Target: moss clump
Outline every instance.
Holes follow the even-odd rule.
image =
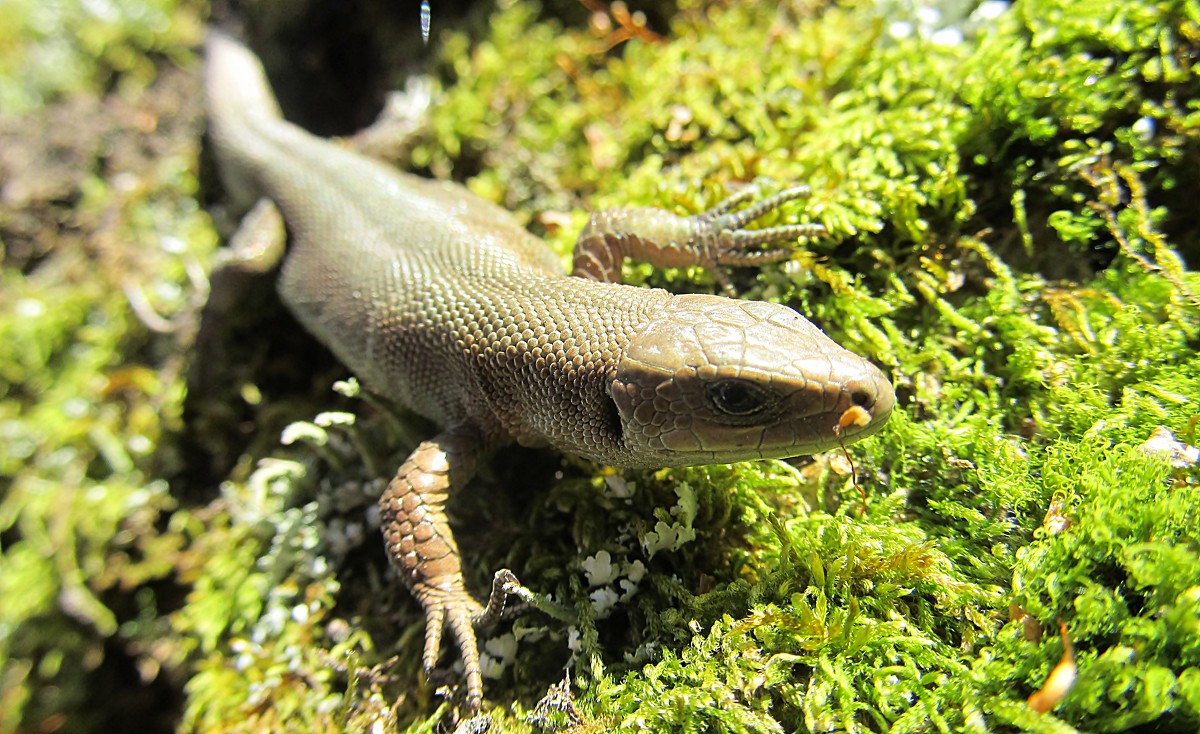
[[[95,93],[117,83],[130,95],[144,91],[157,75],[155,55],[164,55],[176,64],[188,61],[187,39],[195,39],[201,30],[201,3],[175,0],[138,0],[99,4],[71,0],[67,2],[43,3],[32,0],[11,0],[5,4],[5,22],[0,30],[0,108],[7,114],[26,114],[37,110],[48,102],[72,93]]]
[[[170,687],[189,648],[171,633],[167,615],[180,596],[175,582],[196,578],[202,559],[191,550],[197,523],[172,494],[165,477],[179,466],[169,436],[179,425],[181,350],[173,335],[154,334],[138,316],[158,327],[184,326],[167,318],[188,307],[187,266],[209,257],[217,242],[196,198],[197,106],[188,107],[184,75],[173,69],[157,70],[151,47],[183,61],[201,26],[198,16],[179,3],[83,3],[5,3],[0,31],[0,277],[0,612],[0,730],[81,732],[167,726],[178,715]]]

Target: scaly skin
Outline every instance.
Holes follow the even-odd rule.
[[[212,32],[208,41],[206,79],[211,133],[229,193],[247,206],[263,196],[281,209],[291,240],[278,287],[286,304],[368,387],[439,423],[444,431],[415,449],[379,500],[387,554],[427,613],[425,669],[436,665],[443,629],[451,630],[466,666],[466,710],[475,714],[483,699],[475,626],[498,616],[518,582],[507,570],[497,574],[486,610],[465,590],[457,547],[443,508],[447,498],[469,481],[481,456],[507,444],[544,445],[617,467],[679,466],[808,454],[869,435],[885,424],[894,402],[893,389],[878,368],[834,343],[802,316],[781,305],[629,287],[614,282],[627,255],[662,265],[745,265],[784,259],[788,248],[758,249],[762,244],[823,232],[814,224],[745,231],[744,224],[808,191],[799,187],[736,211],[751,191],[692,218],[653,209],[616,210],[595,214],[578,241],[574,277],[560,273],[549,250],[501,209],[457,185],[417,178],[328,143],[282,120],[258,61],[248,50],[226,36]]]

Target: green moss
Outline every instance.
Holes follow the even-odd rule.
[[[35,0],[7,0],[4,7],[5,21],[0,30],[0,108],[7,114],[26,114],[61,96],[82,92],[98,93],[115,81],[134,93],[147,87],[157,74],[153,55],[164,54],[177,64],[188,59],[186,45],[199,34],[199,3],[170,0],[139,0],[135,2],[90,3],[77,1],[46,3]]]
[[[196,557],[188,550],[194,528],[163,478],[175,464],[167,437],[178,425],[182,389],[176,347],[167,336],[156,341],[131,309],[129,292],[146,296],[146,312],[177,313],[187,306],[185,259],[208,258],[216,239],[194,196],[196,140],[177,137],[184,121],[163,121],[155,156],[142,157],[135,141],[146,134],[125,129],[114,119],[141,95],[155,71],[142,43],[153,37],[185,59],[179,37],[164,36],[161,24],[197,27],[194,17],[176,8],[112,8],[118,16],[85,28],[79,13],[57,4],[7,3],[0,45],[0,97],[6,146],[5,203],[0,219],[4,250],[0,288],[0,595],[0,732],[48,729],[74,733],[119,726],[119,705],[140,673],[149,682],[181,663],[186,650],[167,634],[171,579],[195,570]],[[120,58],[130,63],[119,68],[130,87],[112,91],[109,109],[94,101],[83,119],[67,119],[67,131],[46,128],[57,121],[48,109],[22,119],[10,115],[47,98],[81,92],[116,69]],[[113,55],[88,55],[111,40]],[[73,129],[85,130],[80,148],[72,148]],[[43,161],[33,156],[48,147],[54,151]],[[86,147],[103,137],[105,146]]]

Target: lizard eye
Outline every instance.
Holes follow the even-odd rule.
[[[772,402],[767,392],[755,384],[740,380],[729,379],[709,383],[705,388],[707,399],[715,410],[728,416],[743,417],[752,416],[764,410]]]

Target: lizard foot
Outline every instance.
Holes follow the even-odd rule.
[[[433,677],[440,651],[443,630],[448,628],[459,648],[463,662],[467,688],[465,708],[468,716],[474,718],[482,706],[482,670],[478,643],[475,630],[495,623],[502,615],[509,594],[517,594],[524,590],[514,574],[506,568],[496,572],[487,605],[483,606],[459,585],[447,590],[419,584],[414,590],[425,609],[426,625],[423,664],[427,677]]]
[[[710,209],[690,218],[697,231],[696,241],[708,240],[709,244],[701,248],[713,261],[704,264],[714,273],[727,295],[736,295],[727,276],[719,266],[755,266],[787,260],[792,254],[792,248],[786,245],[757,250],[760,245],[785,241],[801,237],[818,237],[826,235],[825,227],[819,223],[783,225],[759,229],[745,229],[745,225],[777,209],[785,203],[809,197],[812,191],[808,186],[800,185],[784,190],[742,209],[734,209],[758,193],[758,186],[750,186],[729,196]]]
[[[577,240],[572,272],[575,276],[601,282],[620,282],[623,261],[627,258],[664,267],[701,266],[713,272],[728,295],[735,295],[732,285],[720,266],[753,266],[785,260],[792,254],[791,246],[782,241],[826,235],[825,227],[817,223],[784,225],[758,229],[747,229],[746,225],[788,202],[809,197],[811,189],[806,186],[792,187],[738,209],[759,192],[759,186],[752,185],[728,197],[709,210],[692,216],[680,216],[659,208],[647,207],[619,208],[594,213]]]

